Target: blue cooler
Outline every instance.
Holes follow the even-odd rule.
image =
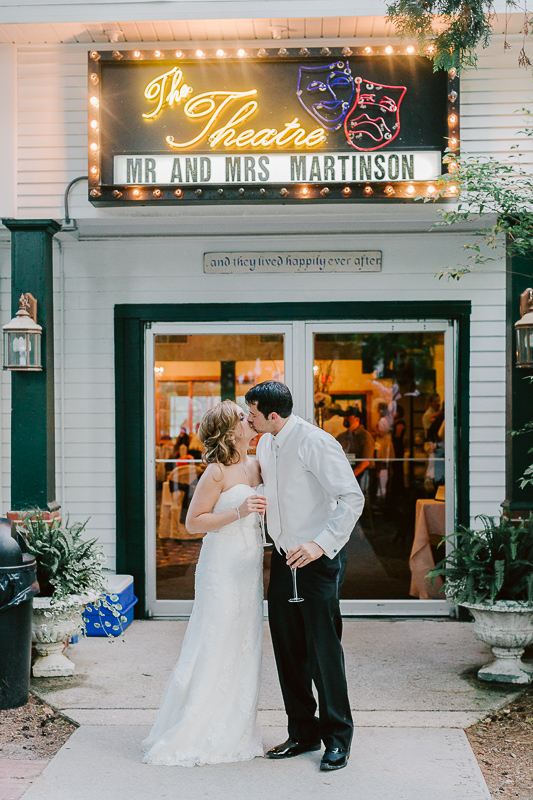
[[[129,575],[110,575],[107,580],[107,601],[112,605],[117,604],[121,606],[120,617],[115,617],[104,605],[97,609],[87,605],[84,615],[86,622],[86,636],[119,636],[133,621],[133,609],[138,599],[133,595],[133,577]],[[126,617],[126,621],[120,622],[121,615]],[[116,601],[111,600],[111,596],[118,596]],[[113,630],[114,626],[118,626],[118,630]]]

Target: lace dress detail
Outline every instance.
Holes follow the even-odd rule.
[[[264,755],[257,716],[262,649],[262,568],[263,550],[257,514],[251,514],[204,536],[195,576],[195,601],[178,661],[167,684],[156,720],[148,737],[142,744],[145,755],[143,761],[151,764],[189,766],[247,760]],[[239,505],[257,490],[245,484],[237,484],[221,494],[212,511],[220,512]]]

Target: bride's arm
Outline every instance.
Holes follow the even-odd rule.
[[[220,466],[212,464],[207,467],[196,488],[190,504],[185,523],[187,531],[192,535],[199,536],[218,529],[250,514],[257,511],[263,511],[265,506],[265,498],[259,495],[253,495],[247,498],[238,508],[238,513],[236,507],[223,511],[214,513],[212,509],[218,500],[225,487],[224,474]]]

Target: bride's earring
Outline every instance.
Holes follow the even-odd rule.
[[[236,441],[235,437],[231,437],[230,441],[231,441],[234,445]]]

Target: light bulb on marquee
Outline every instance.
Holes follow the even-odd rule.
[[[92,153],[97,153],[99,148],[97,143],[93,142],[94,143],[91,143],[89,148]]]
[[[224,50],[222,49],[218,49],[216,52],[217,57],[221,58],[226,56],[224,55],[226,55]]]
[[[97,120],[91,120],[90,125],[90,126],[93,130],[97,130],[98,128],[98,124]]]
[[[436,190],[435,187],[436,186],[430,185],[427,188],[427,193],[430,195],[434,194]]]
[[[448,119],[448,121],[450,125],[454,125],[457,123],[458,119],[457,115],[455,114],[451,114]]]
[[[343,195],[345,196],[349,196],[351,193],[351,189],[349,186],[345,186],[342,190]]]
[[[92,166],[90,170],[91,174],[96,176],[96,174],[97,176],[99,171],[98,168],[96,166]]]
[[[242,58],[246,56],[246,51],[243,49],[239,49],[237,53],[238,57]]]
[[[385,53],[389,55],[393,53],[393,49],[392,46],[389,45],[385,47]]]
[[[140,195],[140,190],[138,188],[134,188],[132,193],[134,197],[139,197]]]
[[[408,185],[406,188],[406,192],[407,194],[412,195],[415,191],[415,187],[412,185]]]
[[[161,58],[163,54],[162,53],[160,50],[155,50],[154,53],[154,57],[157,58]]]
[[[199,49],[196,52],[196,56],[199,58],[203,58],[205,54],[203,50]]]
[[[183,197],[183,191],[180,189],[176,189],[174,193],[176,197],[181,198]]]
[[[176,50],[175,53],[175,57],[179,59],[183,58],[184,56],[184,55],[183,51],[179,50]]]
[[[409,45],[406,49],[406,51],[408,54],[412,54],[415,52],[415,48],[413,45]]]
[[[133,53],[133,57],[136,58],[140,58],[141,56],[141,52],[138,50],[134,50]]]
[[[368,46],[364,48],[364,53],[368,55],[372,53],[373,52],[371,47],[369,46]]]
[[[369,195],[373,194],[373,190],[371,186],[366,186],[363,191],[366,196],[371,196]]]
[[[98,97],[94,96],[91,96],[90,100],[90,104],[95,108],[97,108],[99,105],[99,101]]]

